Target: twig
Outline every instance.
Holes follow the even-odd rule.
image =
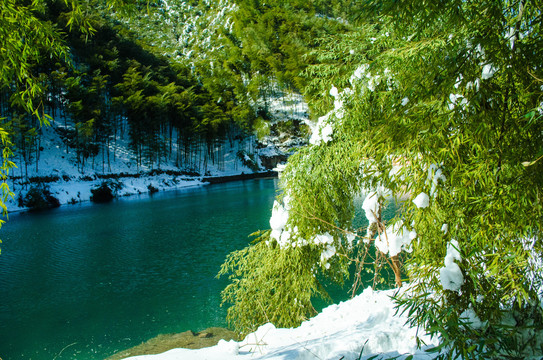
[[[68,345],[63,348],[53,359],[54,360],[55,360],[61,355],[63,351],[67,349],[67,348],[76,344],[78,343],[76,342],[73,343]],[[1,357],[0,359],[1,360]]]

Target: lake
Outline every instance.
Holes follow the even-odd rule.
[[[269,219],[277,185],[275,178],[230,183],[124,198],[105,204],[84,203],[37,213],[12,214],[0,231],[2,250],[0,258],[0,358],[4,360],[18,359],[33,360],[71,359],[86,360],[102,359],[118,351],[131,347],[162,333],[182,332],[188,330],[199,331],[212,326],[225,326],[226,309],[220,307],[220,293],[227,283],[226,279],[215,279],[216,275],[227,254],[248,244],[250,232],[269,228]]]

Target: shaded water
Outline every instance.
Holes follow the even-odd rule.
[[[268,179],[232,183],[118,200],[108,204],[71,206],[40,213],[14,214],[0,232],[3,243],[0,258],[0,358],[4,360],[101,359],[162,333],[181,332],[190,329],[197,331],[212,326],[225,326],[225,309],[220,307],[220,293],[227,281],[215,277],[228,252],[245,247],[249,241],[247,235],[257,230],[267,229],[277,181]]]

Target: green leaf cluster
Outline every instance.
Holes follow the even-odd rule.
[[[395,220],[418,233],[402,266],[410,286],[397,297],[399,310],[408,313],[411,324],[441,338],[441,345],[437,350],[442,358],[524,357],[539,351],[543,320],[540,304],[542,279],[543,169],[541,154],[543,141],[541,51],[541,2],[523,1],[447,1],[438,3],[420,2],[369,1],[359,5],[357,14],[351,13],[349,31],[323,36],[309,55],[313,62],[305,68],[306,84],[304,90],[314,116],[333,128],[332,139],[309,146],[292,157],[283,175],[282,187],[289,200],[289,225],[301,238],[308,239],[325,232],[354,232],[355,200],[360,194],[380,187],[404,203]],[[462,273],[463,283],[458,291],[444,289],[441,277],[448,245],[456,240],[462,260],[456,262]],[[429,195],[429,207],[419,209],[411,200],[423,192]],[[338,247],[339,253],[348,256],[347,247]],[[308,257],[302,260],[310,264],[316,259]]]
[[[258,237],[251,246],[231,253],[221,268],[219,276],[228,276],[231,283],[222,291],[223,304],[230,304],[226,318],[236,331],[246,334],[256,330],[258,326],[269,322],[281,327],[291,327],[299,325],[302,321],[316,314],[312,301],[315,296],[328,297],[316,277],[316,270],[312,264],[318,260],[319,252],[309,247],[282,249],[269,245],[269,232],[264,232]]]

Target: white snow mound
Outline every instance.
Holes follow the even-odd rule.
[[[374,291],[370,287],[361,294],[350,300],[326,308],[314,318],[304,322],[297,328],[279,329],[271,324],[262,325],[256,332],[249,334],[242,342],[222,341],[216,346],[197,350],[183,349],[173,349],[162,354],[131,357],[130,360],[169,360],[192,359],[196,360],[251,359],[345,359],[358,359],[362,351],[362,360],[379,353],[388,356],[404,355],[397,359],[402,359],[412,354],[416,360],[431,359],[431,356],[416,348],[417,329],[405,325],[407,317],[395,315],[394,304],[390,297],[394,294],[394,290],[382,291]],[[429,345],[433,342],[419,331],[418,336]]]

